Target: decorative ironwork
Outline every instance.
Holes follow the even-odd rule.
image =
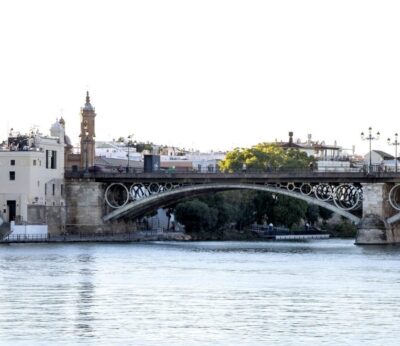
[[[391,189],[389,193],[389,202],[393,208],[399,211],[400,211],[400,184],[395,184]]]
[[[108,206],[112,208],[120,208],[126,205],[129,201],[129,192],[127,188],[124,184],[120,183],[111,183],[107,188],[105,192],[105,200]]]
[[[338,208],[345,211],[355,210],[361,208],[363,195],[361,184],[339,184],[317,183],[303,183],[287,182],[289,183],[259,184],[260,187],[270,188],[272,192],[279,193],[280,189],[285,194],[293,195],[297,194],[310,197],[313,197],[322,202],[333,204]],[[108,206],[115,209],[125,206],[128,202],[132,202],[170,191],[178,189],[185,186],[190,186],[180,183],[175,184],[168,182],[152,182],[150,183],[137,183],[130,185],[125,185],[121,183],[113,183],[108,186],[105,192],[105,200]],[[395,209],[400,210],[400,190],[396,190],[392,194],[393,188],[390,196],[399,195],[391,198],[390,202]],[[194,183],[192,186],[201,186]],[[400,184],[394,187],[400,188]]]

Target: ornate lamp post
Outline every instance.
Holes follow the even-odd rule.
[[[387,140],[388,144],[390,145],[394,145],[395,147],[395,170],[396,174],[398,172],[398,168],[397,153],[397,148],[400,144],[400,142],[398,140],[398,133],[395,133],[395,139],[393,143],[389,137]]]
[[[126,172],[129,173],[130,159],[130,146],[132,143],[133,134],[132,134],[127,137],[128,138],[127,147],[128,145],[128,150],[127,159],[128,157]]]
[[[380,134],[379,132],[376,133],[376,137],[373,137],[372,134],[372,127],[369,127],[368,132],[369,130],[368,136],[365,136],[363,131],[361,134],[361,139],[364,140],[368,140],[369,142],[369,172],[373,171],[372,170],[372,152],[371,148],[372,144],[371,144],[373,140],[379,140]]]

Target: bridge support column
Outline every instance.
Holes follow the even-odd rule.
[[[67,182],[65,186],[67,210],[66,232],[70,234],[77,233],[94,233],[102,227],[103,223],[102,219],[103,203],[102,199],[103,195],[103,189],[102,184],[87,180],[80,180]]]
[[[118,233],[122,233],[134,230],[134,223],[122,221],[116,223],[104,222],[102,218],[105,212],[104,195],[105,190],[103,183],[96,182],[82,179],[83,180],[72,181],[66,182],[65,188],[66,198],[66,222],[65,231],[69,234],[92,234],[108,232]]]
[[[358,225],[358,230],[356,238],[356,245],[367,245],[392,244],[400,241],[400,238],[396,236],[396,231],[385,221],[393,212],[388,199],[391,186],[385,183],[367,183],[363,185],[363,216],[361,221]]]

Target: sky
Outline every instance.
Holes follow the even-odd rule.
[[[361,140],[360,133],[370,128],[381,133],[381,140],[372,142],[374,148],[393,153],[395,149],[385,141],[400,129],[400,1],[310,0],[299,1],[175,0],[108,0],[58,0],[44,1],[0,0],[0,136],[4,140],[10,128],[24,132],[37,125],[45,134],[58,117],[65,117],[67,134],[77,143],[81,110],[87,88],[97,112],[96,125],[97,140],[108,140],[133,134],[135,140],[204,150],[228,150],[238,146],[245,147],[264,141],[287,140],[289,130],[294,132],[294,138],[306,139],[308,133],[316,140],[331,144],[335,141],[346,149],[356,145],[356,152],[363,154],[368,150],[368,142]]]

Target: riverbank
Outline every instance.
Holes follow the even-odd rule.
[[[70,243],[93,242],[129,242],[152,241],[186,241],[191,240],[191,237],[181,232],[161,232],[157,230],[152,230],[148,231],[140,231],[121,234],[95,234],[91,235],[85,234],[77,234],[53,236],[51,235],[19,235],[15,236],[11,235],[1,240],[0,243],[6,244],[19,243]]]
[[[158,241],[258,241],[273,240],[272,237],[267,237],[263,234],[250,229],[239,230],[235,229],[226,229],[210,231],[198,231],[187,234],[182,232],[167,232],[160,229],[156,230],[145,230],[119,234],[118,233],[96,234],[91,235],[85,234],[53,235],[34,235],[30,234],[22,235],[10,235],[1,240],[0,243],[68,243],[91,242],[125,242]],[[356,227],[348,223],[344,223],[335,226],[331,226],[321,230],[321,233],[328,234],[332,238],[355,238],[356,234]],[[292,235],[300,234],[304,235],[304,231],[294,231],[287,234]]]

